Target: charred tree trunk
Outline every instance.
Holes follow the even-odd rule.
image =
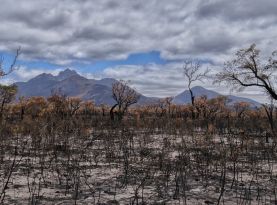
[[[189,86],[190,97],[191,97],[192,111],[191,110],[192,114],[191,112],[192,116],[192,119],[195,119],[194,105],[194,102],[195,98],[193,94],[193,92]]]
[[[191,102],[194,107],[194,100],[195,98],[191,89],[190,87],[189,90],[191,98]]]
[[[275,135],[274,119],[273,112],[274,114],[274,106],[272,101],[270,106],[263,105],[263,107],[266,112],[266,116],[267,114],[268,121],[270,125],[271,133],[274,137]],[[266,143],[268,143],[269,139],[269,135],[270,137],[269,133],[266,133]]]
[[[110,117],[113,122],[114,120],[114,110],[118,104],[115,104],[110,110]]]

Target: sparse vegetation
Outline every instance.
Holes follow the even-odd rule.
[[[229,106],[225,97],[210,99],[204,96],[194,99],[193,105],[174,105],[171,98],[162,99],[159,103],[145,106],[130,106],[138,101],[138,94],[129,88],[126,83],[121,82],[113,86],[113,93],[117,104],[111,108],[105,105],[97,106],[92,102],[55,93],[47,99],[41,97],[23,98],[16,102],[10,102],[14,92],[10,94],[1,110],[0,145],[0,204],[149,204],[277,204],[277,190],[276,121],[277,113],[274,103],[258,108],[252,108],[246,103],[237,103]],[[115,123],[114,114],[115,109],[118,120]]]

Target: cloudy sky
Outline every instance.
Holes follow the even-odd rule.
[[[0,83],[10,83],[16,81],[25,81],[43,72],[47,72],[55,74],[66,68],[74,69],[81,74],[91,78],[111,77],[131,81],[132,86],[142,93],[148,96],[173,96],[184,90],[186,85],[182,70],[182,62],[188,58],[196,58],[203,62],[203,69],[209,67],[214,74],[220,70],[224,62],[231,58],[237,49],[249,47],[253,42],[266,55],[277,49],[277,5],[276,0],[187,0],[98,0],[11,0],[0,0],[0,54],[4,57],[5,67],[9,64],[16,49],[20,46],[23,50],[18,63],[21,68],[6,78],[0,79]],[[251,97],[262,102],[266,99],[258,89],[250,89],[236,95]],[[225,94],[229,94],[229,89],[223,86],[213,85],[209,80],[203,83],[198,81],[194,85],[201,85]]]

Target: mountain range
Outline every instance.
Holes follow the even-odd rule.
[[[67,69],[62,71],[56,76],[49,74],[44,73],[37,76],[33,78],[26,82],[19,82],[15,83],[18,88],[17,99],[21,96],[27,97],[38,96],[47,97],[51,96],[53,91],[58,91],[70,97],[78,97],[84,100],[93,100],[97,105],[102,104],[113,105],[115,102],[112,96],[112,86],[117,80],[110,78],[106,78],[99,80],[92,79],[88,79],[80,75],[74,70]],[[206,89],[200,86],[197,86],[192,88],[194,94],[196,98],[197,97],[205,95],[209,99],[222,95],[214,91]],[[261,106],[261,104],[251,99],[228,95],[228,103],[233,104],[237,102],[246,102],[250,103],[252,107],[257,107]],[[176,104],[183,104],[190,103],[190,94],[188,90],[187,90],[174,97],[172,102]],[[153,103],[158,102],[159,98],[153,97],[147,97],[141,94],[138,103],[140,105]]]
[[[192,88],[193,93],[196,98],[198,97],[205,96],[209,99],[215,98],[219,96],[223,96],[223,95],[211,90],[206,89],[200,86],[196,86]],[[233,105],[234,103],[241,102],[245,102],[249,103],[251,107],[259,107],[262,105],[258,102],[248,98],[240,97],[232,95],[225,95],[227,98],[227,104],[229,105]],[[173,103],[178,104],[186,104],[191,102],[190,94],[189,90],[186,90],[173,98]]]

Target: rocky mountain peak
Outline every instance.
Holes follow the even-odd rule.
[[[75,71],[68,68],[66,69],[65,70],[60,72],[56,77],[59,81],[61,81],[76,75],[77,75],[79,74]]]

